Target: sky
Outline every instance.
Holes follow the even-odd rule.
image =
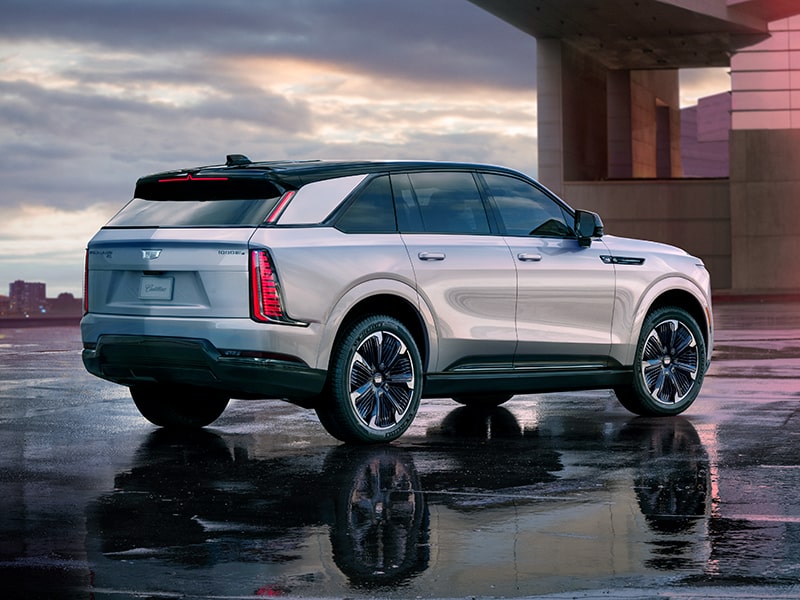
[[[8,294],[7,284],[17,279],[46,282],[50,298],[64,291],[81,296],[85,243],[130,198],[137,177],[163,170],[224,162],[225,154],[242,153],[254,160],[347,158],[463,160],[507,165],[536,176],[536,40],[465,0],[136,0],[0,0],[0,294]],[[681,79],[685,102],[728,88],[727,74],[716,72],[687,72]]]

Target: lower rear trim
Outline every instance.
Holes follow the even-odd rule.
[[[221,390],[233,397],[264,398],[284,398],[303,404],[302,399],[314,397],[322,391],[326,377],[325,371],[313,369],[301,361],[283,360],[268,358],[225,356],[207,340],[200,339],[131,335],[106,335],[100,337],[95,345],[84,349],[82,356],[85,367],[91,373],[101,378],[124,385],[147,383],[163,383],[202,386]]]

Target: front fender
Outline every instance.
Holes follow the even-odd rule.
[[[713,316],[709,280],[707,272],[703,267],[695,267],[703,270],[692,277],[682,273],[670,273],[656,279],[639,294],[634,294],[632,290],[623,288],[617,295],[612,332],[612,358],[625,366],[632,366],[639,336],[644,320],[654,307],[666,304],[671,304],[685,308],[694,303],[696,308],[704,315],[704,322],[697,323],[706,333],[707,358],[709,362],[713,348]]]

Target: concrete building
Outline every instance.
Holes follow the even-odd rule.
[[[674,243],[703,258],[711,272],[713,287],[745,292],[800,291],[800,270],[794,266],[800,243],[800,170],[795,165],[800,157],[800,2],[794,0],[471,0],[478,5],[537,38],[539,179],[573,205],[601,213],[608,232]],[[682,162],[678,69],[701,67],[730,67],[732,87],[729,98],[715,101],[731,101],[730,126],[726,143],[718,131],[704,132],[728,147],[729,177],[691,179]]]
[[[684,177],[708,178],[728,178],[730,173],[729,146],[731,123],[731,92],[725,92],[700,99],[697,105],[681,109],[681,143],[681,161]]]
[[[11,283],[9,286],[10,313],[20,315],[33,315],[45,312],[47,303],[46,292],[46,284],[37,282],[34,283],[18,280]]]

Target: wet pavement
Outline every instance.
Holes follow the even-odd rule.
[[[717,343],[712,367],[698,401],[681,418],[635,419],[607,391],[517,397],[499,409],[476,412],[444,399],[427,401],[409,433],[391,446],[360,448],[343,446],[328,437],[312,413],[278,401],[233,402],[214,426],[192,434],[169,433],[151,426],[139,416],[125,389],[88,376],[81,366],[78,328],[0,329],[0,589],[3,598],[245,598],[269,596],[304,598],[438,598],[551,596],[561,598],[800,598],[800,303],[722,303],[717,306]]]

